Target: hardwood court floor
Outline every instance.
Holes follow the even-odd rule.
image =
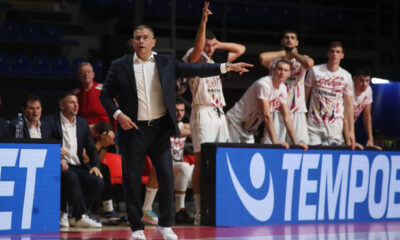
[[[283,225],[251,226],[241,227],[216,227],[202,226],[198,227],[190,226],[175,226],[174,230],[181,240],[188,239],[199,239],[206,240],[211,239],[230,240],[259,240],[263,239],[270,240],[400,240],[400,222],[365,222],[363,223],[343,223],[321,224]],[[4,235],[0,235],[0,240],[62,239],[67,239],[108,240],[123,240],[131,238],[131,231],[127,226],[122,225],[120,226],[105,226],[101,229],[94,230],[92,229],[78,229],[76,228],[62,229],[60,233],[38,234]],[[146,226],[145,232],[147,239],[162,239],[155,232],[155,227],[150,226]]]

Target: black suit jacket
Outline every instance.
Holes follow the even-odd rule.
[[[125,114],[130,117],[132,121],[137,122],[138,102],[135,76],[133,66],[133,55],[126,55],[113,61],[108,71],[106,78],[100,97],[102,103],[111,119],[115,112],[119,109]],[[180,77],[184,77],[188,78],[197,76],[202,77],[220,75],[220,64],[198,63],[184,63],[175,59],[172,55],[166,55],[158,54],[154,55],[166,106],[168,118],[170,122],[170,130],[172,135],[181,135],[178,126],[177,128],[175,103],[176,99],[176,78]],[[127,140],[126,135],[127,131],[123,130],[118,124],[119,136],[121,141]],[[114,98],[117,98],[118,106],[114,103]]]
[[[99,159],[97,150],[94,143],[93,138],[90,132],[89,126],[87,120],[76,115],[76,133],[78,144],[77,154],[82,165],[82,166],[86,166],[83,160],[83,149],[86,149],[86,152],[90,159],[90,163],[91,167],[99,167]],[[49,116],[45,119],[49,124],[51,128],[52,137],[58,140],[62,143],[63,136],[60,113],[53,115]]]
[[[50,139],[52,138],[52,134],[50,126],[46,121],[41,119],[40,121],[41,123],[40,129],[41,133],[41,138],[44,139]],[[27,123],[24,118],[23,134],[23,138],[25,138],[30,139],[31,137],[29,132]],[[11,121],[11,131],[14,138],[15,136],[15,132],[16,126],[18,119],[15,119]]]

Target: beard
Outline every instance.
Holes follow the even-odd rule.
[[[286,52],[291,52],[294,47],[284,46],[282,46]]]

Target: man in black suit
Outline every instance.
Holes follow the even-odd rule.
[[[118,121],[118,142],[122,156],[123,178],[123,185],[128,218],[131,225],[133,239],[146,239],[143,231],[144,226],[140,219],[143,213],[141,207],[141,178],[145,155],[149,155],[156,170],[159,187],[159,210],[160,214],[157,231],[165,239],[177,239],[176,235],[171,228],[174,210],[173,200],[174,196],[174,188],[171,153],[170,135],[181,135],[177,126],[175,110],[175,83],[177,77],[211,76],[230,71],[247,72],[246,67],[253,66],[245,63],[228,64],[221,64],[183,63],[168,55],[158,55],[152,51],[156,42],[153,31],[149,26],[141,25],[134,30],[133,45],[136,52],[132,55],[126,55],[112,62],[106,78],[100,98],[108,114]],[[115,98],[118,104],[114,102]]]
[[[24,118],[23,134],[23,138],[34,138],[51,139],[51,130],[46,121],[41,120],[42,112],[42,105],[39,96],[30,94],[26,96],[24,100],[24,104],[22,108],[22,114]],[[15,134],[15,127],[17,123],[18,119],[14,119],[16,120],[11,121],[11,125],[12,133]]]
[[[70,224],[77,227],[95,228],[102,227],[101,223],[91,217],[88,213],[89,208],[93,201],[97,199],[103,189],[104,183],[99,168],[99,160],[97,151],[90,132],[88,122],[77,115],[79,107],[77,97],[72,93],[67,93],[59,101],[61,112],[47,118],[52,130],[52,135],[62,143],[61,156],[61,210],[60,227],[69,227]],[[72,220],[68,222],[66,204],[67,202],[72,211]],[[85,164],[83,160],[83,149],[86,149],[86,154],[89,156],[90,162]]]

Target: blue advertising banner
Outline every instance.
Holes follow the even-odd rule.
[[[51,232],[59,232],[60,187],[60,144],[0,143],[0,234],[28,233]]]
[[[282,224],[321,222],[354,222],[400,220],[400,152],[370,151],[329,150],[321,150],[311,149],[307,151],[293,149],[289,150],[281,149],[217,147],[216,156],[216,226],[223,226]]]

